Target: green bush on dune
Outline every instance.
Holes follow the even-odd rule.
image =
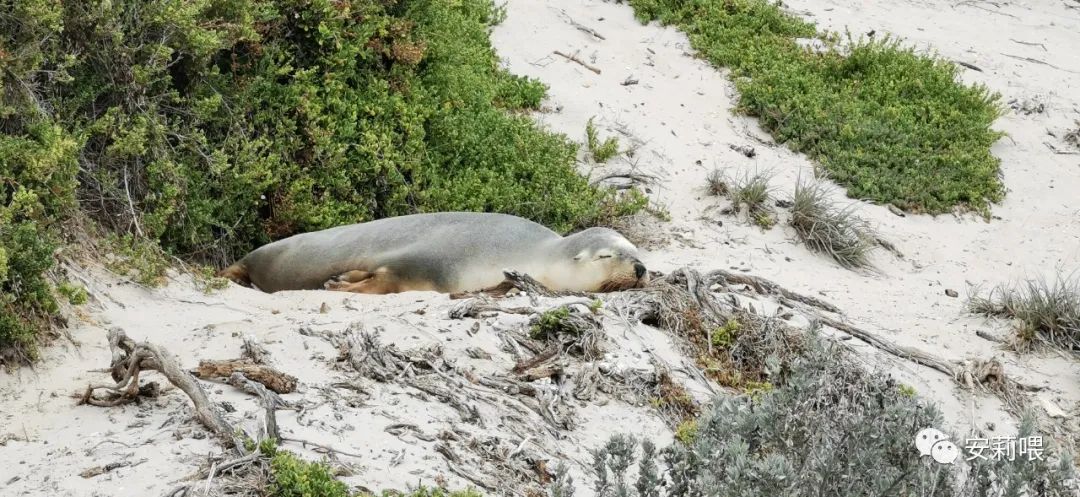
[[[575,146],[565,137],[542,130],[518,110],[537,108],[546,90],[543,84],[500,70],[487,33],[500,14],[490,0],[194,0],[137,1],[9,0],[0,8],[0,134],[0,350],[15,345],[24,352],[55,303],[43,274],[51,265],[51,252],[61,239],[56,228],[75,207],[113,231],[158,241],[165,250],[189,260],[221,264],[259,244],[298,232],[406,213],[446,210],[496,211],[520,215],[563,231],[592,221],[619,203],[607,192],[591,188],[574,168]]]
[[[990,153],[990,147],[1002,134],[989,128],[1001,112],[997,95],[980,86],[969,87],[958,82],[956,65],[939,58],[921,55],[891,39],[853,40],[841,49],[837,34],[819,34],[813,25],[783,11],[779,6],[765,0],[629,0],[641,21],[656,20],[681,27],[701,55],[716,65],[730,68],[740,96],[738,110],[758,118],[777,140],[817,160],[829,178],[846,187],[850,197],[892,203],[905,210],[935,214],[961,207],[988,214],[990,203],[1000,200],[1005,192],[998,175],[1000,161]],[[797,39],[816,39],[830,49],[817,51],[798,45]]]

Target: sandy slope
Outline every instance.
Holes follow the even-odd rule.
[[[596,1],[509,1],[507,20],[494,31],[495,44],[511,71],[539,78],[551,86],[551,111],[537,117],[554,129],[582,140],[586,121],[593,115],[601,129],[635,145],[635,158],[596,167],[594,176],[631,168],[661,178],[652,188],[654,201],[670,210],[677,243],[649,253],[648,265],[664,270],[679,266],[739,268],[812,293],[820,293],[845,310],[852,321],[882,333],[899,344],[920,347],[954,359],[1002,355],[1009,373],[1050,389],[1046,396],[1063,409],[1076,412],[1080,398],[1080,365],[1054,354],[1021,356],[998,351],[995,344],[974,335],[979,328],[1005,332],[1005,325],[964,314],[964,300],[971,286],[988,286],[1027,276],[1048,275],[1080,269],[1080,155],[1056,155],[1043,142],[1064,150],[1065,146],[1046,131],[1059,135],[1080,116],[1080,85],[1069,85],[1080,71],[1080,11],[1067,9],[1061,1],[1030,2],[1028,6],[1004,8],[1024,21],[977,8],[950,8],[947,2],[795,2],[792,7],[828,29],[890,33],[936,47],[946,57],[975,64],[985,72],[966,71],[964,78],[1002,93],[1004,98],[1044,102],[1046,112],[1026,115],[1009,112],[996,126],[1010,135],[996,144],[1009,194],[989,224],[971,216],[896,216],[883,207],[865,204],[861,210],[906,257],[902,260],[882,251],[875,259],[876,273],[852,272],[806,250],[789,230],[778,228],[765,232],[717,212],[718,202],[703,192],[706,175],[715,167],[732,172],[770,170],[781,196],[790,195],[798,178],[812,176],[813,163],[783,147],[762,144],[770,139],[752,120],[731,114],[735,92],[722,73],[690,55],[692,50],[682,33],[655,25],[640,26],[626,5]],[[948,390],[945,377],[903,364],[906,379],[940,399],[947,412],[962,416],[963,405]],[[1001,429],[1012,429],[992,400],[982,400],[983,416]],[[556,55],[555,50],[575,55],[601,71],[600,75]],[[1062,70],[1001,56],[1001,52],[1050,61]],[[749,159],[729,146],[754,146],[757,156]],[[574,26],[577,22],[604,36],[602,40]],[[1046,49],[1017,44],[1009,39],[1045,44]],[[958,290],[961,298],[946,297],[945,289]],[[623,85],[630,78],[639,84]]]
[[[782,227],[765,232],[717,212],[722,204],[700,190],[710,169],[772,169],[781,193],[790,193],[798,175],[809,176],[813,166],[805,159],[769,142],[752,121],[730,114],[734,94],[724,75],[693,56],[684,36],[671,29],[639,25],[626,5],[594,1],[510,0],[506,21],[495,30],[493,40],[511,71],[536,77],[551,85],[550,110],[536,117],[556,130],[582,140],[586,119],[595,115],[601,130],[635,146],[635,168],[659,178],[648,188],[674,219],[665,230],[675,242],[647,253],[648,265],[666,271],[681,266],[740,269],[825,298],[845,309],[851,321],[900,343],[954,358],[1001,356],[1010,375],[1049,388],[1041,397],[1076,416],[1080,397],[1080,365],[1055,354],[1018,356],[974,335],[981,328],[1004,333],[1006,324],[965,315],[962,300],[945,296],[945,288],[967,295],[968,287],[1080,267],[1080,155],[1056,155],[1043,143],[1064,146],[1053,137],[1079,117],[1080,86],[1068,85],[1080,70],[1080,11],[1046,0],[1015,5],[968,4],[952,8],[944,2],[791,2],[794,8],[830,28],[894,33],[936,48],[945,56],[977,65],[985,72],[966,71],[964,77],[1003,93],[1006,100],[1039,98],[1047,109],[1040,114],[1007,114],[997,125],[1011,136],[995,145],[1010,192],[990,223],[967,217],[897,217],[884,208],[865,204],[861,209],[905,255],[903,260],[881,252],[874,273],[850,272],[806,250]],[[460,412],[401,385],[363,383],[365,393],[339,385],[353,380],[335,361],[337,351],[317,334],[341,332],[357,320],[403,350],[440,343],[446,358],[472,374],[501,374],[513,364],[498,335],[523,324],[524,316],[503,315],[477,320],[451,320],[445,317],[453,302],[430,292],[373,298],[303,291],[268,295],[236,287],[206,296],[187,277],[178,277],[166,288],[148,291],[92,268],[82,272],[94,281],[84,321],[70,331],[75,344],[60,341],[45,351],[42,363],[0,378],[0,495],[161,495],[221,450],[191,418],[186,398],[175,392],[142,404],[109,409],[75,406],[72,398],[109,360],[104,330],[119,325],[136,339],[148,339],[171,349],[186,367],[200,359],[236,357],[243,335],[252,334],[271,351],[275,365],[301,378],[301,391],[286,397],[308,407],[279,415],[284,434],[360,455],[338,457],[354,471],[345,481],[375,489],[444,481],[453,488],[469,483],[450,469],[431,441],[384,431],[387,426],[408,420],[426,437],[459,429],[508,465],[489,464],[491,478],[511,476],[524,451],[571,460],[576,481],[585,484],[586,451],[621,429],[666,440],[669,431],[651,408],[615,399],[575,404],[576,428],[559,436],[529,407],[474,391],[483,425],[462,422]],[[648,368],[656,357],[677,368],[683,361],[667,337],[646,327],[623,327],[610,315],[611,352],[604,360],[623,368]],[[923,394],[939,399],[954,429],[967,427],[967,397],[955,393],[948,378],[923,368],[891,361],[891,368]],[[226,386],[211,386],[211,396],[236,408],[229,419],[253,431],[259,424],[258,403]],[[994,423],[998,432],[1011,433],[1013,421],[991,396],[979,396],[977,424]],[[77,476],[84,469],[121,461],[139,464],[87,479]],[[602,71],[599,75],[551,53],[556,50],[574,54]],[[594,170],[596,175],[632,167],[618,160]],[[1001,53],[1041,59],[1062,69],[1016,60]],[[751,160],[728,145],[752,145],[758,153]],[[570,19],[597,30],[603,41],[574,27]],[[310,457],[319,455],[291,441],[285,445]],[[470,347],[492,354],[492,359],[473,359]],[[867,363],[879,363],[880,356],[867,349]]]
[[[279,411],[282,436],[324,445],[359,457],[337,456],[352,473],[345,482],[374,490],[443,483],[455,489],[477,484],[455,474],[435,449],[447,432],[454,432],[462,443],[444,442],[468,462],[467,442],[476,441],[493,460],[474,463],[488,469],[484,481],[516,474],[506,468],[518,462],[506,454],[521,451],[521,457],[571,461],[578,481],[588,481],[583,472],[590,448],[600,445],[612,434],[626,430],[668,443],[669,429],[650,406],[612,400],[574,403],[571,431],[552,429],[525,398],[493,395],[461,378],[442,386],[479,392],[471,399],[479,418],[471,422],[435,397],[400,384],[363,381],[337,364],[338,351],[319,334],[341,332],[358,322],[401,350],[440,345],[447,360],[472,376],[497,375],[508,372],[516,361],[500,346],[500,333],[523,326],[528,316],[503,315],[482,319],[450,320],[447,315],[454,302],[437,293],[415,293],[376,297],[324,292],[286,292],[270,295],[237,287],[206,296],[187,277],[179,277],[162,289],[150,291],[91,269],[100,301],[90,304],[93,319],[70,331],[79,346],[61,342],[45,351],[41,364],[0,378],[0,437],[0,460],[12,463],[0,465],[0,495],[162,495],[222,449],[191,416],[187,398],[175,391],[151,401],[109,409],[76,405],[73,398],[89,381],[106,382],[107,376],[97,371],[110,361],[104,329],[118,325],[136,340],[149,340],[173,352],[183,367],[194,367],[199,359],[238,358],[243,335],[251,335],[269,350],[274,366],[298,377],[300,389],[284,398],[304,407],[299,411]],[[611,323],[620,345],[604,358],[612,367],[649,369],[654,356],[678,366],[680,358],[664,336],[646,327],[630,332]],[[228,386],[205,383],[214,402],[228,402],[235,410],[226,417],[249,432],[257,434],[263,418],[258,402]],[[87,479],[78,474],[95,466],[124,461],[139,464]],[[420,434],[387,432],[387,427],[400,423],[414,424]],[[320,455],[291,440],[285,446],[315,459]],[[490,355],[491,359],[473,359],[466,349],[474,349]],[[526,297],[504,302],[509,307],[528,303]]]

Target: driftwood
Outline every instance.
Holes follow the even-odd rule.
[[[593,72],[598,75],[601,74],[601,70],[587,63],[576,57],[576,55],[570,55],[560,51],[556,50],[554,53],[580,65]]]
[[[809,320],[845,333],[889,355],[933,369],[949,376],[960,386],[970,390],[981,387],[994,393],[1015,411],[1030,404],[1022,392],[1040,391],[1040,387],[1023,384],[1007,376],[1001,363],[995,359],[971,359],[960,361],[948,360],[926,351],[894,344],[868,331],[823,314],[841,314],[840,309],[825,301],[793,292],[763,278],[720,270],[709,272],[704,276],[690,268],[681,268],[662,278],[656,279],[646,288],[624,293],[608,301],[608,309],[616,309],[625,317],[655,324],[669,330],[712,329],[739,311],[735,306],[724,301],[707,289],[714,281],[750,285],[758,294],[774,296],[783,305],[801,310]],[[694,316],[688,322],[686,316]]]
[[[191,400],[194,406],[196,419],[240,455],[245,455],[246,451],[238,436],[236,430],[210,401],[206,393],[193,376],[181,368],[168,352],[156,345],[147,342],[137,343],[131,339],[119,328],[111,328],[107,334],[112,354],[111,372],[115,385],[92,384],[87,387],[79,403],[105,407],[120,405],[135,401],[139,393],[139,378],[142,371],[151,370],[159,372],[172,384],[185,393]]]
[[[276,393],[282,394],[295,392],[297,384],[297,378],[278,371],[271,367],[257,363],[250,359],[232,359],[230,360],[206,360],[200,361],[198,368],[191,372],[197,377],[201,379],[228,378],[235,373],[242,373],[247,379],[261,384]]]
[[[449,311],[449,317],[452,319],[475,318],[498,313],[515,314],[532,314],[537,311],[530,307],[503,307],[491,301],[487,295],[481,294],[471,298],[469,298],[458,303]]]

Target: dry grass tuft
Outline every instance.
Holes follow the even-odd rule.
[[[869,254],[878,245],[876,232],[865,219],[856,214],[854,204],[841,208],[835,206],[828,198],[828,189],[819,183],[800,182],[796,186],[792,203],[790,223],[802,241],[812,250],[827,254],[847,269],[869,267]]]
[[[749,220],[759,226],[766,229],[770,228],[776,224],[776,217],[770,205],[774,189],[770,184],[772,177],[771,172],[744,172],[732,178],[727,177],[717,168],[711,172],[707,178],[708,190],[710,194],[727,196],[731,200],[733,209],[737,212],[745,208]]]
[[[1070,350],[1080,350],[1080,277],[1057,277],[1052,284],[1043,279],[1030,279],[1016,285],[1000,285],[990,290],[987,296],[972,295],[968,303],[970,311],[990,316],[1013,318],[1018,320],[1017,334],[1023,344],[1030,345],[1039,340]]]

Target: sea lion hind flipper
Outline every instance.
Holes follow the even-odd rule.
[[[252,287],[252,282],[248,271],[246,267],[240,263],[235,263],[223,269],[216,274],[217,277],[226,278],[242,286],[250,288]]]

